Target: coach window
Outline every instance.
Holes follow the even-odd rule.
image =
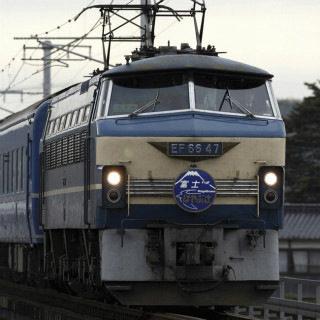
[[[2,186],[2,191],[4,195],[6,192],[6,154],[3,154],[3,159],[2,164],[3,162],[2,170],[3,174],[2,177],[3,175]]]
[[[24,147],[21,148],[21,152],[20,157],[21,155],[20,170],[21,173],[20,178],[20,190],[23,191],[24,189],[24,183],[23,185],[24,179]]]
[[[21,167],[21,157],[20,152],[21,154],[21,149],[19,148],[15,151],[17,152],[16,169],[16,190],[18,193],[21,189],[20,188],[20,183]]]
[[[11,155],[10,168],[10,192],[13,193],[14,191],[14,151],[11,151]]]
[[[9,152],[5,155],[7,156],[6,161],[6,193],[9,194],[10,190],[10,154]]]
[[[0,182],[2,181],[3,181],[2,169],[3,167],[2,158],[2,154],[0,154]],[[0,183],[0,194],[4,193],[3,192],[3,190],[2,183]]]
[[[8,161],[9,157],[7,153],[3,155],[3,193],[8,193]]]
[[[3,156],[5,156],[5,160],[3,161],[5,161],[4,165],[5,163],[4,174],[4,178],[5,182],[4,183],[4,193],[8,194],[9,192],[9,153],[7,153]]]
[[[11,151],[9,157],[10,158],[9,165],[9,191],[7,192],[12,193],[13,191],[13,151]]]
[[[4,154],[2,154],[1,161],[1,182],[0,180],[1,184],[1,193],[4,194],[5,192],[4,182],[5,180],[5,169]]]
[[[18,149],[17,149],[13,151],[13,183],[13,192],[17,193],[18,191],[18,157],[17,152],[18,154]]]

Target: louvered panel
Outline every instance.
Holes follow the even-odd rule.
[[[130,196],[173,196],[173,191],[174,179],[160,179],[156,180],[138,179],[130,179],[130,187],[127,187],[127,190],[130,190]],[[218,179],[215,180],[217,191],[217,196],[224,197],[257,197],[257,180],[253,179]]]
[[[54,142],[51,142],[50,162],[50,166],[51,168],[55,168],[56,164],[56,141],[52,141]]]
[[[74,163],[74,135],[69,135],[68,138],[68,150],[67,155],[68,161],[67,159],[68,164],[70,164]]]
[[[223,179],[219,180],[216,180],[217,194],[219,196],[257,196],[257,180],[252,180],[244,179],[246,180],[236,179],[221,180]]]
[[[84,131],[71,134],[62,138],[45,144],[44,148],[45,152],[45,166],[46,170],[53,169],[59,167],[81,162],[84,161],[85,143],[87,135],[87,131]]]
[[[47,144],[46,144],[44,148],[45,152],[45,169],[48,170],[51,168],[50,158],[51,156],[51,144],[49,143]]]
[[[64,166],[68,164],[68,137],[63,137],[62,142],[62,165]]]
[[[145,196],[172,196],[173,194],[173,188],[174,180],[166,179],[151,180],[137,179],[133,179],[131,180],[130,181],[130,195]]]
[[[84,161],[85,146],[86,136],[87,138],[87,133],[86,131],[82,131],[81,133],[80,148],[80,161]]]
[[[81,155],[81,133],[75,133],[74,136],[74,162],[76,163],[80,162],[81,158],[80,153]]]
[[[56,141],[56,167],[61,167],[62,165],[62,140],[60,139]]]

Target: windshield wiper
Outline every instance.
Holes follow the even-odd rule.
[[[161,102],[160,101],[159,98],[160,90],[158,90],[158,91],[155,98],[146,104],[140,107],[134,111],[130,114],[129,113],[128,117],[134,117],[151,107],[152,107],[152,112],[156,111],[155,110],[156,105]]]
[[[224,101],[228,101],[230,105],[230,107],[232,110],[234,106],[237,111],[238,111],[244,114],[248,117],[252,118],[256,118],[255,117],[250,111],[234,98],[230,95],[229,89],[227,88],[221,103],[219,109],[219,111],[221,111]]]

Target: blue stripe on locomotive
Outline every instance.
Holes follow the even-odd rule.
[[[158,221],[162,223],[187,224],[193,224],[214,225],[218,226],[223,224],[224,226],[245,228],[264,229],[272,229],[279,230],[283,225],[281,210],[260,210],[258,217],[256,205],[242,205],[238,204],[232,205],[213,205],[205,211],[196,214],[187,212],[183,210],[176,205],[131,205],[129,218],[127,209],[109,209],[104,210],[99,207],[96,222],[99,227],[115,228],[120,229],[122,225],[125,228],[143,228],[147,223],[152,224]]]
[[[97,130],[98,136],[146,136],[155,137],[159,136],[186,137],[245,137],[268,138],[285,138],[285,129],[282,120],[277,119],[245,118],[237,116],[212,114],[210,115],[199,112],[186,112],[186,113],[159,115],[146,115],[142,117],[128,118],[110,118],[97,121]]]

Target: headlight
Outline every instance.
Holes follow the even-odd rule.
[[[281,166],[263,166],[259,168],[259,207],[262,209],[278,209],[283,207],[284,179],[284,168]]]
[[[121,176],[120,176],[119,172],[116,171],[112,171],[108,173],[107,178],[108,183],[114,186],[115,186],[119,184],[121,180]]]
[[[264,182],[269,186],[273,186],[277,183],[278,179],[277,175],[273,172],[269,172],[264,175]]]
[[[124,166],[112,165],[108,165],[103,167],[102,172],[102,207],[107,208],[125,208],[126,204],[126,170]]]

